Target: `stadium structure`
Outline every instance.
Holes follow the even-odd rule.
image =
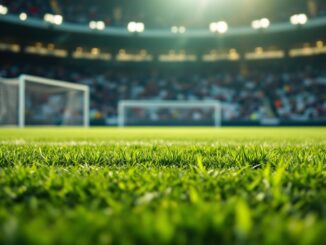
[[[326,0],[109,0],[0,0],[0,244],[277,244],[325,244],[326,216],[326,150]]]
[[[192,6],[182,3],[160,3],[156,6],[148,1],[136,1],[132,4],[100,1],[90,8],[86,2],[75,9],[71,1],[1,1],[1,77],[11,78],[26,74],[88,85],[91,90],[90,119],[92,125],[118,125],[118,104],[120,100],[171,100],[192,101],[215,100],[223,104],[222,125],[325,125],[325,30],[324,1],[277,1],[270,6],[255,1],[251,4],[220,1],[201,1],[197,3],[190,1]],[[199,108],[176,111],[167,108],[153,109],[135,108],[127,112],[127,125],[214,125],[212,111]],[[55,122],[34,119],[34,124],[55,124]],[[202,10],[196,12],[195,16],[189,15],[189,10],[197,7]],[[246,12],[240,16],[232,15],[245,8]],[[160,11],[160,4],[164,9],[171,5],[171,11]],[[254,12],[253,8],[260,8],[260,12]],[[109,9],[108,13],[102,9]]]

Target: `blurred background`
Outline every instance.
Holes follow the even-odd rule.
[[[251,0],[132,0],[96,0],[92,1],[80,0],[0,0],[0,77],[9,78],[17,77],[21,74],[28,74],[84,84],[90,86],[90,115],[91,125],[118,125],[118,102],[122,100],[191,101],[215,100],[222,102],[222,125],[326,125],[326,0],[275,0],[271,1]],[[146,109],[134,107],[127,112],[128,125],[211,125],[214,118],[211,108],[196,108],[184,110],[167,108]],[[47,108],[54,101],[42,102]],[[37,112],[41,114],[42,108],[38,108]]]

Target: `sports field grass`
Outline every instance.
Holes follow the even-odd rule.
[[[25,129],[0,129],[0,244],[190,244],[326,244],[326,128],[177,128],[81,129],[72,128],[60,129],[41,128]]]

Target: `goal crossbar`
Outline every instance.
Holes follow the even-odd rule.
[[[82,106],[83,110],[83,126],[88,127],[89,125],[89,115],[90,95],[89,86],[81,84],[77,84],[61,80],[57,80],[46,78],[30,75],[24,74],[16,78],[10,79],[4,78],[0,78],[1,81],[8,84],[14,84],[18,85],[18,127],[25,127],[25,109],[26,111],[25,105],[26,83],[36,83],[38,84],[52,86],[64,89],[69,89],[79,91],[83,93],[83,102]]]
[[[35,83],[38,83],[46,85],[55,86],[66,88],[68,88],[85,91],[86,92],[88,92],[89,88],[87,85],[77,84],[66,81],[60,80],[54,80],[52,79],[35,76],[29,75],[24,75],[26,74],[19,76],[19,80],[27,81]]]

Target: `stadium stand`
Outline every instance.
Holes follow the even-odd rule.
[[[91,69],[86,70],[82,68],[46,65],[42,64],[14,65],[10,62],[2,64],[0,70],[0,77],[16,77],[23,73],[70,81],[85,84],[91,86],[91,113],[93,122],[114,123],[117,116],[117,104],[119,100],[218,100],[224,103],[223,108],[223,121],[241,121],[254,122],[272,118],[281,120],[298,122],[311,121],[326,121],[326,102],[325,98],[326,74],[324,67],[313,68],[308,66],[286,69],[279,71],[268,68],[256,70],[252,69],[244,74],[238,72],[211,70],[192,71],[184,70],[184,71],[148,69],[119,69],[105,68],[100,71]]]
[[[0,4],[8,8],[8,13],[3,12],[0,16],[0,24],[3,34],[0,38],[0,77],[16,77],[23,73],[70,81],[89,85],[91,89],[91,108],[92,124],[115,125],[117,118],[117,105],[120,100],[218,100],[223,102],[223,123],[227,125],[254,125],[266,122],[284,125],[293,124],[312,124],[323,125],[326,121],[325,84],[325,58],[326,48],[325,41],[326,5],[324,0],[277,0],[265,6],[263,1],[251,0],[244,5],[244,1],[236,0],[238,4],[215,1],[207,1],[205,6],[199,1],[191,1],[187,4],[168,3],[157,2],[158,6],[153,6],[153,1],[146,0],[126,1],[89,1],[51,0],[12,1],[0,0]],[[212,33],[209,29],[210,22],[224,19],[230,27],[230,31],[225,33]],[[129,33],[127,27],[129,21],[142,21],[145,25],[144,33]],[[262,31],[251,26],[254,19],[267,18],[270,22]],[[62,16],[63,24],[49,23],[43,18],[48,13]],[[301,13],[306,14],[307,19],[301,24],[290,23],[290,16]],[[192,29],[184,35],[173,34],[173,25]],[[90,21],[104,21],[103,29],[96,31],[91,28]],[[196,8],[202,8],[193,15],[188,14]],[[168,7],[170,11],[161,11],[164,6]],[[239,11],[242,15],[233,15]]]

